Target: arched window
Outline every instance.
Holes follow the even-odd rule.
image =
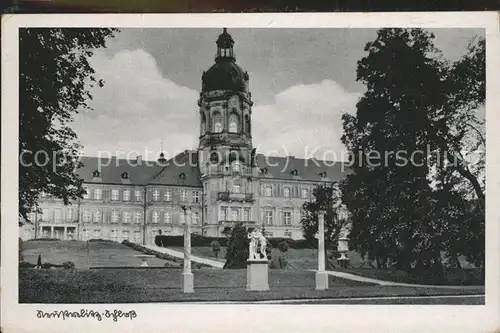
[[[206,132],[206,118],[205,114],[202,114],[201,131],[201,135],[204,135]]]
[[[238,115],[235,113],[231,113],[229,117],[229,132],[232,133],[237,133],[239,130],[239,122]]]
[[[213,131],[214,133],[218,133],[222,132],[223,126],[222,121],[222,117],[220,113],[218,112],[214,112],[213,115]]]

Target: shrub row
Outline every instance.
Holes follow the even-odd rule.
[[[164,267],[176,268],[180,268],[183,264],[183,259],[171,256],[165,253],[150,249],[138,244],[125,240],[121,243],[124,245],[132,248],[137,251],[141,252],[148,255],[153,255],[158,258],[164,260],[175,263],[175,265],[167,262]],[[207,267],[211,267],[211,266],[199,263],[192,262],[192,267],[195,269]]]
[[[75,265],[72,261],[68,261],[61,264],[43,263],[40,268],[45,269],[57,268],[70,269],[75,269]],[[37,267],[37,264],[33,264],[28,262],[22,261],[19,264],[19,268],[33,268]]]
[[[317,242],[303,239],[299,240],[295,240],[290,238],[268,238],[267,240],[271,245],[274,248],[278,247],[280,243],[285,241],[288,245],[289,248],[296,249],[313,248],[317,248]],[[191,246],[195,247],[199,247],[204,246],[210,247],[212,242],[216,241],[223,247],[227,247],[228,237],[208,237],[195,234],[191,234]],[[180,235],[176,236],[163,235],[159,235],[155,237],[155,244],[161,247],[178,246],[182,247],[184,244],[184,236]]]

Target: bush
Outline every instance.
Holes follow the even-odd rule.
[[[63,263],[62,266],[65,269],[73,269],[75,268],[75,264],[74,263],[70,261],[67,261]]]
[[[115,243],[115,241],[107,239],[95,238],[97,239],[89,239],[88,242],[102,242],[111,243]]]
[[[37,238],[33,239],[28,240],[30,241],[60,241],[60,239],[56,238]]]
[[[36,264],[32,264],[28,262],[22,261],[20,262],[19,263],[19,268],[32,268],[36,267]]]
[[[242,223],[237,223],[233,228],[230,237],[228,241],[226,253],[226,263],[224,264],[224,268],[234,269],[241,268],[246,268],[247,262],[249,255],[249,242],[247,234],[247,230]]]
[[[218,255],[220,251],[221,247],[219,242],[215,240],[216,241],[212,241],[211,244],[210,244],[215,257],[216,258],[218,258]]]
[[[289,247],[287,241],[283,241],[278,244],[278,249],[283,253],[287,252]]]

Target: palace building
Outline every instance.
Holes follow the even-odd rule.
[[[65,207],[60,200],[45,196],[40,197],[39,212],[32,214],[32,224],[27,224],[21,228],[21,238],[50,238],[86,240],[93,239],[128,240],[138,243],[151,243],[157,234],[180,235],[187,218],[191,221],[192,231],[204,236],[221,237],[235,222],[242,222],[248,226],[264,225],[268,237],[288,237],[296,239],[303,238],[300,222],[302,204],[311,198],[314,186],[343,179],[346,173],[341,162],[322,161],[315,159],[304,159],[292,157],[270,157],[257,152],[252,143],[252,97],[249,87],[250,75],[237,65],[233,49],[235,42],[225,28],[216,41],[217,51],[214,64],[202,76],[202,88],[198,102],[200,127],[198,149],[186,151],[168,160],[161,153],[157,161],[144,161],[140,156],[133,160],[110,158],[84,157],[82,161],[84,165],[78,172],[84,183],[87,195]]]

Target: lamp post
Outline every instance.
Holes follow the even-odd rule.
[[[325,211],[321,210],[318,215],[318,270],[315,277],[316,283],[316,290],[324,290],[328,289],[328,276],[325,270],[325,254],[324,223],[324,219]]]
[[[191,207],[181,206],[184,213],[184,220],[185,224],[184,229],[184,264],[182,276],[182,291],[185,293],[190,293],[194,292],[194,278],[191,269],[191,220],[192,216],[191,211]]]

